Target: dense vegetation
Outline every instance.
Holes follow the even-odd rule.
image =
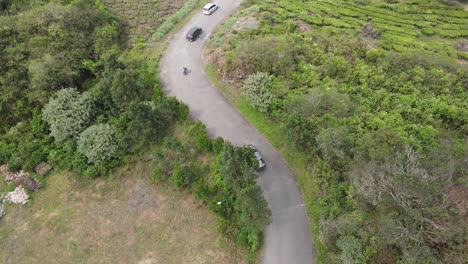
[[[117,20],[110,14],[100,2],[85,0],[81,1],[64,1],[60,3],[43,1],[29,2],[6,2],[6,14],[1,17],[1,77],[0,81],[2,122],[0,128],[0,162],[9,164],[10,169],[33,170],[38,163],[46,160],[57,169],[72,169],[80,174],[92,177],[108,174],[110,169],[121,163],[128,154],[136,153],[145,145],[162,138],[170,124],[187,116],[187,108],[172,98],[165,98],[159,91],[154,66],[140,55],[144,48],[137,46],[131,50],[126,50],[119,44],[120,34]]]
[[[325,253],[319,260],[329,263],[464,263],[468,257],[466,248],[468,229],[466,217],[448,193],[456,186],[467,186],[468,156],[468,72],[464,66],[456,63],[455,57],[466,57],[466,53],[456,51],[450,45],[466,35],[468,13],[455,5],[447,5],[437,1],[249,1],[255,4],[240,14],[256,17],[259,21],[259,28],[227,31],[231,21],[215,37],[212,44],[224,52],[223,72],[225,78],[234,79],[247,76],[239,90],[250,104],[275,124],[279,124],[286,132],[291,147],[297,148],[307,157],[315,188],[303,190],[308,203],[308,213],[313,212],[312,219],[318,219],[319,235],[315,238],[325,245]],[[360,33],[364,24],[371,22],[380,33],[373,48],[366,45],[368,38]],[[299,28],[299,23],[307,23],[312,30],[304,30]],[[424,37],[431,29],[433,38]]]
[[[218,215],[218,228],[229,237],[252,252],[256,252],[262,242],[264,226],[270,222],[271,216],[267,203],[263,198],[261,189],[256,183],[257,174],[254,168],[258,167],[258,162],[254,156],[252,150],[247,147],[236,147],[220,138],[212,140],[208,137],[203,124],[199,122],[186,122],[186,131],[177,137],[168,137],[164,139],[163,146],[154,153],[154,178],[161,181],[170,181],[176,188],[188,188],[204,203],[208,205],[210,209]]]
[[[188,107],[173,98],[164,97],[157,78],[157,68],[158,56],[151,56],[142,42],[129,49],[125,48],[118,22],[99,1],[89,0],[67,1],[44,1],[9,1],[1,2],[4,14],[0,18],[0,109],[1,113],[0,134],[0,164],[7,163],[11,170],[25,170],[33,173],[36,165],[45,160],[57,170],[70,170],[81,176],[90,177],[109,176],[115,168],[131,161],[137,156],[155,146],[157,150],[154,155],[154,179],[170,181],[176,188],[188,188],[219,216],[219,230],[255,254],[261,244],[264,225],[270,221],[270,211],[255,180],[257,175],[253,168],[258,164],[250,148],[239,148],[223,142],[221,138],[213,141],[207,136],[203,124],[186,122],[182,140],[172,136],[175,123],[188,117]],[[177,20],[168,20],[174,24],[199,1],[189,1],[182,13],[176,13]],[[1,188],[0,192],[14,188],[15,182]],[[206,162],[199,160],[199,156],[207,156]],[[161,36],[167,33],[168,29],[157,33]]]
[[[265,21],[287,21],[287,23],[269,23],[262,28],[263,32],[278,33],[288,31],[294,31],[300,21],[306,22],[314,27],[319,26],[321,31],[337,34],[353,35],[362,31],[363,27],[367,24],[374,26],[379,36],[379,46],[387,50],[393,50],[402,52],[424,50],[446,56],[468,58],[468,54],[457,50],[447,44],[454,44],[458,38],[468,37],[468,15],[460,5],[448,5],[440,1],[428,0],[406,1],[361,0],[351,1],[333,1],[329,0],[309,1],[278,1],[273,0],[262,2],[259,6],[266,10],[263,14]]]

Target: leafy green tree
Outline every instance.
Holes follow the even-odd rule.
[[[318,147],[323,158],[329,162],[334,163],[340,163],[347,160],[351,157],[354,144],[353,139],[350,134],[349,130],[345,127],[332,127],[321,131],[316,138]]]
[[[116,132],[115,128],[108,124],[98,124],[90,127],[83,131],[80,135],[78,142],[78,151],[82,154],[87,157],[89,163],[99,164],[105,161],[109,160],[113,158],[118,149],[116,137]]]
[[[269,210],[267,201],[263,198],[262,191],[258,185],[251,185],[242,189],[241,189],[237,196],[235,208],[239,216],[238,224],[241,226],[241,233],[246,231],[247,244],[252,252],[256,251],[259,247],[261,242],[261,237],[265,225],[271,223],[271,211]]]
[[[65,88],[55,93],[55,94],[45,106],[43,110],[43,118],[49,125],[52,136],[58,141],[63,141],[69,139],[76,139],[81,132],[88,127],[92,120],[93,99],[91,94],[88,92],[81,94],[74,88]]]
[[[166,116],[164,116],[154,102],[149,101],[147,102],[132,103],[126,112],[121,115],[121,120],[124,124],[123,131],[119,132],[122,134],[122,140],[133,149],[137,150],[138,149],[157,140],[162,138],[164,134],[164,130],[168,128],[169,123]]]
[[[232,189],[236,191],[249,186],[255,184],[256,174],[254,168],[258,166],[258,162],[254,156],[252,150],[247,147],[241,147],[243,148],[236,147],[229,143],[225,143],[224,147],[224,151],[218,155],[218,160],[221,165],[219,169],[219,175],[221,178],[221,180],[228,189]]]
[[[308,153],[313,152],[317,145],[316,141],[316,137],[318,133],[318,126],[313,121],[306,118],[298,114],[292,114],[287,117],[286,123],[287,133],[288,139],[296,145],[300,149]]]
[[[132,102],[138,101],[140,100],[144,100],[147,93],[146,87],[144,85],[139,79],[138,75],[132,69],[126,68],[128,69],[117,69],[113,76],[112,84],[111,85],[110,90],[113,100],[117,106],[123,109],[128,106]]]
[[[273,100],[273,96],[272,89],[274,77],[266,73],[260,72],[250,75],[245,81],[241,89],[242,93],[246,97],[250,104],[262,112],[267,112]]]

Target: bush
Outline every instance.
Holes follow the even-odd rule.
[[[136,151],[160,139],[164,136],[164,132],[168,127],[168,116],[161,112],[161,110],[152,102],[142,102],[138,103],[133,103],[129,106],[127,111],[122,114],[120,120],[120,125],[124,128],[121,132],[122,145],[129,146],[129,150]]]
[[[346,264],[365,263],[364,258],[361,240],[358,239],[352,236],[344,236],[339,239],[336,244],[341,251],[340,258],[342,264]]]
[[[221,153],[223,151],[224,147],[224,139],[221,137],[217,137],[214,142],[213,145],[213,151],[217,154]]]
[[[89,163],[99,164],[111,159],[117,151],[116,137],[116,133],[115,129],[111,126],[107,124],[98,124],[90,127],[81,133],[78,142],[78,151],[82,154],[87,157]]]
[[[194,122],[188,129],[188,133],[187,131],[188,136],[190,136],[195,143],[198,150],[201,151],[211,151],[212,149],[212,142],[207,133],[205,129],[206,129],[205,125],[199,121]]]
[[[433,30],[429,28],[423,28],[421,31],[424,35],[431,36],[435,34],[436,32]]]
[[[341,164],[346,161],[351,157],[354,144],[353,140],[348,129],[344,127],[333,127],[322,130],[316,138],[318,147],[320,151],[321,156],[327,161],[335,165],[339,163]]]
[[[266,73],[260,72],[255,73],[249,76],[244,83],[241,89],[242,93],[246,97],[250,104],[262,112],[266,112],[268,111],[273,100],[273,96],[272,89],[274,77]]]
[[[81,132],[91,123],[92,119],[93,100],[91,94],[87,92],[81,94],[74,88],[66,88],[57,92],[54,96],[44,108],[43,113],[43,118],[49,125],[52,136],[58,141],[63,141],[69,139],[76,139]]]
[[[197,181],[198,177],[196,174],[189,165],[177,165],[174,169],[172,174],[171,181],[174,185],[175,186],[179,188],[185,187],[189,187],[191,186]]]

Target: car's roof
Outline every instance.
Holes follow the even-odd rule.
[[[204,9],[208,9],[216,4],[210,3],[207,4],[204,6]]]
[[[260,160],[261,158],[262,160],[262,157],[260,153],[256,151],[255,150],[254,154],[256,157],[256,158]]]
[[[188,32],[189,34],[192,33],[193,34],[197,29],[201,29],[201,28],[197,26],[193,26],[193,28],[192,26]]]

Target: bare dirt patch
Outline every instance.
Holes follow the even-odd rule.
[[[107,0],[103,0],[103,2],[121,21],[121,25],[125,34],[131,38],[140,37],[148,38],[164,21],[169,16],[173,14],[182,7],[186,0]]]
[[[312,26],[308,23],[300,19],[298,19],[297,22],[298,31],[301,33],[307,32],[312,30]]]
[[[244,254],[236,245],[222,237],[216,230],[216,219],[205,207],[201,207],[190,194],[172,189],[164,185],[156,185],[142,177],[145,168],[137,167],[130,174],[113,180],[84,180],[68,173],[51,175],[45,188],[36,195],[31,205],[21,208],[14,206],[8,206],[6,214],[0,222],[0,263],[77,263],[235,263],[243,263]]]
[[[468,188],[462,185],[458,185],[451,187],[449,190],[449,195],[450,199],[453,203],[459,212],[461,216],[462,216],[466,219],[468,219]]]
[[[258,28],[259,24],[259,22],[257,18],[253,16],[244,16],[246,17],[241,17],[237,19],[237,21],[233,24],[232,29],[237,30],[235,31],[240,31],[248,29],[254,29]]]

